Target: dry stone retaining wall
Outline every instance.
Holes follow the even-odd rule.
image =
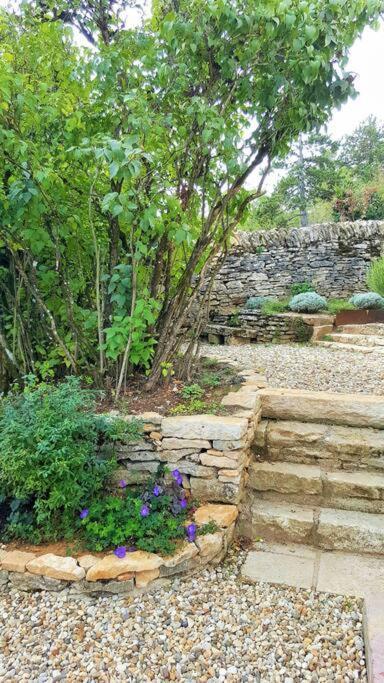
[[[384,245],[384,221],[359,221],[319,225],[287,231],[283,230],[260,232],[236,232],[233,246],[216,278],[211,298],[212,310],[223,312],[227,312],[242,304],[251,296],[263,296],[280,297],[286,295],[292,284],[306,281],[312,283],[319,293],[327,297],[346,297],[358,291],[366,291],[366,275],[369,265],[373,259],[381,255]]]

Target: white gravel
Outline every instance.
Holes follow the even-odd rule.
[[[373,352],[368,354],[306,345],[271,345],[251,344],[235,346],[219,346],[206,344],[201,347],[202,355],[214,357],[223,360],[229,359],[236,362],[242,368],[252,368],[266,374],[268,385],[277,388],[293,388],[344,393],[384,394],[384,354]]]
[[[94,683],[123,681],[139,683],[169,681],[223,683],[298,683],[305,681],[324,683],[341,683],[366,680],[361,621],[360,603],[355,599],[275,587],[264,584],[244,584],[239,581],[238,570],[245,553],[234,551],[227,563],[196,576],[174,581],[171,586],[137,598],[119,597],[76,599],[66,593],[21,593],[8,589],[0,595],[0,681],[47,683],[57,681]]]

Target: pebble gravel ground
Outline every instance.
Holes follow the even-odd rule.
[[[208,683],[299,683],[303,681],[334,683],[366,680],[360,602],[353,599],[261,584],[243,584],[237,575],[245,556],[243,551],[233,551],[225,564],[182,580],[175,580],[170,586],[133,598],[125,596],[74,599],[66,593],[23,593],[7,590],[0,595],[0,682],[48,683],[56,681],[95,683],[124,681],[135,683],[174,681]]]
[[[279,388],[294,388],[342,393],[384,394],[384,354],[374,352],[366,354],[347,350],[335,350],[331,348],[301,345],[265,345],[253,344],[234,346],[202,345],[202,354],[222,360],[233,360],[242,368],[251,368],[265,373],[269,386]]]

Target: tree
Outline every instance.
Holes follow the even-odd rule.
[[[384,124],[371,115],[368,119],[362,122],[351,135],[347,135],[343,140],[340,152],[340,161],[352,170],[354,174],[366,181],[372,181],[379,173],[384,171]]]
[[[119,4],[103,1],[70,3],[76,12],[68,18],[52,4],[32,3],[26,12],[17,17],[3,12],[0,20],[1,56],[0,89],[3,99],[0,114],[0,135],[5,157],[0,161],[2,258],[7,265],[2,283],[0,317],[7,364],[10,350],[19,371],[63,373],[68,366],[72,372],[87,372],[102,381],[116,376],[117,394],[122,390],[129,364],[150,367],[149,388],[158,381],[165,367],[175,360],[191,308],[203,284],[208,297],[210,279],[223,258],[232,232],[249,203],[260,194],[264,177],[273,159],[286,153],[295,137],[326,121],[333,107],[353,93],[353,79],[343,68],[346,52],[366,24],[373,24],[381,7],[379,0],[350,2],[289,0],[255,3],[250,0],[203,0],[159,2],[152,18],[133,30],[122,30],[115,19]],[[63,22],[68,20],[90,35],[91,49],[78,47]],[[199,315],[184,367],[188,372],[201,321]],[[251,191],[243,187],[254,171],[261,170],[258,186]],[[107,26],[100,24],[100,7]]]

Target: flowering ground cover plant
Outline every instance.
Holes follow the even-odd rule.
[[[95,551],[100,551],[115,547],[114,553],[119,557],[124,557],[126,553],[135,549],[170,554],[175,550],[177,539],[186,538],[193,542],[197,531],[195,524],[186,524],[187,518],[192,506],[187,500],[182,484],[182,476],[177,469],[173,470],[171,480],[167,480],[165,468],[160,468],[157,476],[144,487],[128,487],[124,479],[119,482],[119,495],[110,495],[97,499],[79,513],[82,533],[86,547]]]

